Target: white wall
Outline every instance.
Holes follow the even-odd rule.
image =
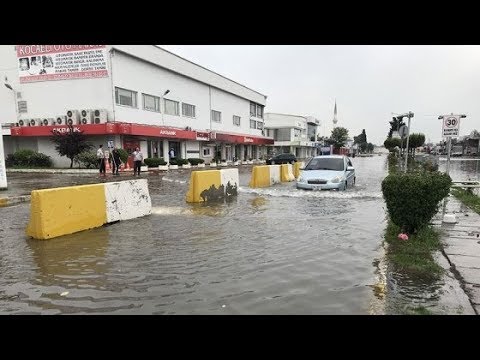
[[[140,58],[168,69],[206,84],[210,84],[215,87],[265,106],[266,100],[266,96],[220,75],[169,52],[156,46],[150,45],[113,45],[114,48],[126,53]]]
[[[288,127],[293,127],[307,130],[307,122],[305,117],[301,116],[290,115],[284,114],[268,113],[264,114],[265,123],[265,127],[269,128]]]
[[[187,141],[186,144],[186,158],[200,158],[200,142],[196,141]]]
[[[19,148],[30,148],[37,151],[45,154],[51,157],[55,167],[70,167],[70,159],[64,156],[62,158],[55,149],[54,146],[49,137],[38,137],[36,142],[35,138],[29,137],[21,138],[23,137],[16,137],[22,145],[19,144]],[[114,138],[111,136],[105,136],[101,135],[99,136],[87,136],[87,141],[93,145],[92,152],[95,152],[100,144],[103,144],[103,150],[109,150],[107,146],[107,140]],[[27,146],[32,146],[32,144],[35,144],[35,148],[29,147]],[[74,167],[79,165],[74,163]],[[28,142],[25,140],[29,140]]]
[[[3,85],[6,76],[8,80],[8,82],[14,89],[19,87],[17,60],[16,53],[14,49],[14,45],[0,45],[0,97],[0,123],[12,123],[16,122],[16,115],[14,101],[14,93]]]
[[[164,69],[120,52],[116,52],[113,58],[113,72],[114,86],[137,92],[137,108],[119,105],[115,104],[115,120],[153,125],[163,125],[184,128],[188,126],[195,130],[214,130],[261,136],[261,130],[250,129],[250,101],[219,89],[207,85]],[[143,110],[143,93],[155,96],[161,97],[166,90],[171,90],[164,98],[179,102],[179,116],[164,114],[162,119],[162,114],[157,112]],[[195,106],[195,118],[186,117],[182,115],[182,102]],[[222,112],[222,123],[210,121],[211,114],[210,109]],[[233,126],[233,115],[241,116],[241,126]],[[164,109],[164,104],[162,104],[162,112]]]
[[[212,130],[224,131],[228,132],[246,134],[261,136],[261,130],[250,128],[250,102],[244,99],[242,99],[220,90],[213,88],[211,90],[211,106],[212,110],[221,111],[221,123],[212,121]],[[233,125],[233,115],[239,116],[241,117],[240,126]]]
[[[143,110],[143,92],[160,98],[167,89],[171,92],[164,97],[170,100],[179,101],[179,116],[164,114],[163,118],[165,126],[173,126],[183,128],[189,125],[193,129],[204,130],[209,129],[210,124],[209,109],[209,99],[208,86],[176,74],[135,58],[116,52],[113,61],[114,86],[137,92],[137,109],[120,105],[115,105],[115,120],[153,125],[162,125],[162,113]],[[196,118],[182,116],[181,102],[184,102],[196,106]],[[164,107],[162,103],[162,112]]]

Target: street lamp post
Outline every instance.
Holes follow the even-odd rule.
[[[164,116],[165,108],[164,103],[163,99],[164,101],[164,96],[168,94],[170,91],[171,90],[166,90],[161,97],[161,101],[160,108],[162,116],[162,125],[166,125],[164,123]],[[163,105],[163,109],[162,111],[162,107]]]
[[[8,188],[6,172],[4,156],[3,136],[3,132],[0,124],[0,189],[6,189]],[[14,92],[14,103],[16,118],[16,122],[18,122],[18,112],[17,105],[16,92],[14,88],[9,84],[5,82],[4,84],[6,88]]]

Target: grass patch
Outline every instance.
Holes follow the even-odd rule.
[[[398,270],[414,273],[416,275],[427,278],[438,278],[443,272],[443,268],[436,263],[433,258],[432,253],[433,252],[441,249],[440,236],[439,232],[428,226],[421,228],[414,234],[409,235],[409,239],[405,241],[397,238],[398,234],[401,232],[399,227],[389,221],[385,235],[385,239],[389,245],[387,252],[387,256]]]
[[[480,214],[480,197],[476,195],[471,191],[460,188],[453,188],[452,190],[451,188],[451,193],[462,202],[462,203],[470,208],[478,214]]]

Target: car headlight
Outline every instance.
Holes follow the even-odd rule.
[[[302,183],[306,182],[306,180],[301,176],[300,175],[297,181],[297,182]]]
[[[330,181],[333,183],[339,183],[342,179],[342,178],[338,176],[334,178]]]

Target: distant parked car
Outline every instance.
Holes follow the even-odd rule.
[[[267,165],[286,164],[292,164],[296,162],[297,160],[294,154],[284,153],[285,154],[280,154],[267,159],[266,162]]]
[[[341,155],[331,155],[327,156],[318,156],[313,158],[309,161],[301,172],[296,183],[296,187],[300,189],[320,190],[329,189],[345,190],[350,186],[354,185],[356,180],[355,170],[351,161],[347,156]]]

